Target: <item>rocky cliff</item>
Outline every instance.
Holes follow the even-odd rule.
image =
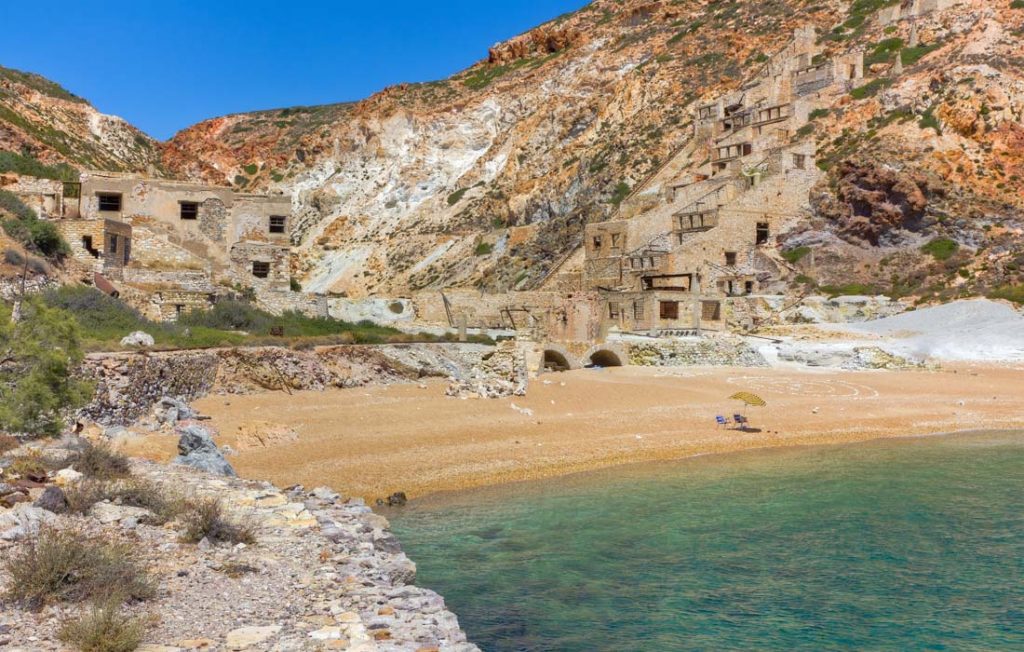
[[[689,142],[694,103],[740,86],[769,54],[782,48],[796,26],[814,25],[831,55],[863,49],[868,63],[868,83],[815,116],[813,129],[829,176],[806,202],[812,219],[785,240],[787,247],[816,247],[826,270],[806,269],[822,285],[856,281],[875,289],[905,293],[922,284],[998,286],[1018,279],[1011,272],[1020,265],[1021,155],[1024,136],[1020,43],[1024,12],[1009,0],[969,0],[930,12],[926,3],[883,0],[742,2],[738,0],[599,1],[490,49],[485,59],[444,81],[391,87],[359,103],[235,115],[204,122],[178,134],[164,151],[166,166],[187,175],[254,188],[278,187],[295,193],[298,212],[296,272],[311,290],[359,295],[468,284],[491,290],[529,287],[579,242],[583,223],[608,218],[626,196]],[[962,255],[938,260],[920,249],[932,240],[954,240]],[[913,273],[895,281],[884,258]],[[990,263],[970,264],[963,256],[984,250]]]
[[[77,168],[116,170],[145,171],[148,166],[159,163],[160,144],[119,117],[102,114],[85,100],[72,94],[57,84],[37,75],[0,67],[0,151],[10,151],[29,156],[50,165],[65,163]]]

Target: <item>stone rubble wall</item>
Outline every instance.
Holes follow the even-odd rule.
[[[682,340],[654,340],[650,342],[631,342],[623,344],[628,350],[631,364],[649,366],[720,366],[765,367],[769,365],[762,355],[748,344],[736,338],[716,338],[698,338]]]
[[[494,347],[468,344],[398,344],[374,346],[344,345],[323,347],[302,351],[279,347],[247,347],[186,351],[90,354],[84,361],[81,374],[97,382],[93,399],[78,415],[105,425],[127,425],[148,412],[164,396],[190,401],[212,393],[240,394],[269,391],[319,390],[414,381],[426,377],[445,377],[457,380],[473,377],[474,369]]]

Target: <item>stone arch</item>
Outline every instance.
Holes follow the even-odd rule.
[[[624,350],[619,346],[605,344],[592,347],[584,356],[585,361],[590,365],[601,367],[616,367],[628,364],[629,359]]]
[[[541,372],[550,371],[566,371],[574,369],[578,369],[580,365],[577,359],[566,349],[560,345],[548,343],[543,346],[543,353],[541,361]]]

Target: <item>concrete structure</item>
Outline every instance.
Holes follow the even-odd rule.
[[[923,16],[935,11],[941,11],[953,6],[960,4],[963,0],[902,0],[897,4],[881,8],[876,14],[879,24],[886,25],[905,19]]]
[[[1,173],[0,178],[0,190],[8,191],[15,195],[41,218],[58,217],[64,215],[64,182],[50,179],[44,179],[11,173]]]

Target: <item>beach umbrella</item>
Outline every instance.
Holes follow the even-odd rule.
[[[766,403],[763,399],[755,394],[748,392],[737,392],[728,398],[743,401],[745,405],[750,406],[765,407]]]

